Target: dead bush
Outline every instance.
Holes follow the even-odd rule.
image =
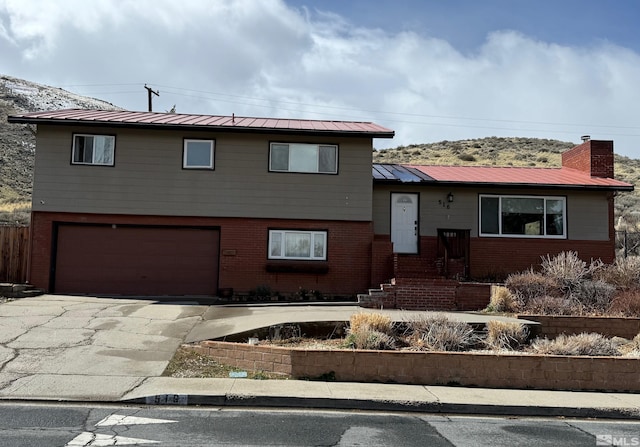
[[[542,315],[578,315],[582,313],[581,307],[575,301],[561,297],[541,296],[529,300],[525,307],[522,310],[523,313],[537,314]]]
[[[489,349],[502,350],[514,350],[521,349],[526,342],[529,335],[529,331],[525,324],[513,322],[505,322],[497,320],[492,320],[487,323],[487,336],[485,340],[485,344]]]
[[[607,313],[612,316],[633,317],[640,317],[640,290],[626,290],[618,293],[612,300]]]
[[[570,298],[576,302],[582,308],[583,312],[590,312],[603,313],[610,307],[612,298],[616,292],[616,288],[612,285],[602,281],[583,280],[573,285],[570,294]]]
[[[537,354],[552,355],[593,356],[618,356],[620,353],[617,348],[617,344],[610,339],[598,333],[582,333],[574,335],[569,335],[561,334],[553,340],[546,339],[537,339],[532,342],[529,348],[530,351]]]
[[[541,268],[544,275],[554,279],[567,296],[584,281],[590,279],[598,271],[605,266],[600,260],[592,260],[589,265],[578,256],[577,252],[571,251],[566,251],[560,253],[553,258],[548,255],[542,257]]]
[[[634,289],[640,287],[640,257],[634,256],[623,258],[617,258],[612,265],[610,264],[597,271],[595,278],[601,280],[621,289]]]
[[[355,349],[374,350],[396,350],[396,343],[394,337],[379,331],[368,329],[361,329],[355,332],[352,332],[346,337],[345,342],[346,347]]]
[[[518,302],[514,295],[510,292],[508,288],[500,286],[493,287],[493,292],[490,298],[490,302],[486,310],[490,312],[516,312],[518,309]]]
[[[469,349],[477,344],[479,340],[475,334],[472,327],[466,323],[452,320],[443,315],[436,315],[419,318],[407,322],[407,329],[410,334],[407,341],[410,346],[415,349],[433,351],[464,351]]]
[[[557,282],[554,278],[547,276],[529,270],[522,273],[518,273],[509,275],[505,283],[505,287],[512,293],[517,300],[519,306],[526,306],[529,301],[534,298],[544,296],[557,296],[561,294],[559,286]]]
[[[353,314],[350,318],[350,333],[377,331],[388,335],[392,334],[392,330],[393,324],[391,319],[389,316],[378,313],[369,313],[364,312]]]

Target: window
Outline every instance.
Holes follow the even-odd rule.
[[[315,260],[326,260],[326,255],[327,231],[282,230],[269,230],[269,259]]]
[[[480,196],[480,236],[531,237],[566,238],[565,197],[515,196],[487,196]]]
[[[212,140],[184,139],[183,162],[183,168],[192,169],[214,169],[214,141]]]
[[[114,166],[115,136],[109,135],[74,134],[73,138],[72,159],[72,164],[99,165]]]
[[[338,149],[337,145],[327,145],[294,143],[271,143],[270,148],[270,161],[269,170],[279,172],[320,173],[333,174],[337,174],[337,157]]]

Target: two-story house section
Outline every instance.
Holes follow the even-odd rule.
[[[37,124],[37,146],[34,178],[30,270],[30,283],[56,293],[143,295],[216,295],[221,288],[245,293],[264,285],[283,294],[312,289],[325,294],[354,294],[367,289],[371,283],[372,207],[372,138],[393,138],[394,132],[375,123],[254,118],[118,111],[67,110],[10,116],[10,122]]]

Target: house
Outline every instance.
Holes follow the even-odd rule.
[[[584,259],[599,258],[610,262],[614,256],[613,197],[617,191],[632,191],[633,186],[613,179],[613,142],[590,140],[563,154],[563,167],[557,169],[389,165],[371,164],[372,138],[393,138],[393,131],[372,123],[250,118],[119,111],[66,110],[10,116],[9,122],[37,124],[37,140],[31,238],[30,283],[56,293],[140,295],[204,295],[248,293],[261,288],[285,294],[314,291],[327,295],[352,296],[384,283],[385,305],[409,308],[460,308],[458,278],[492,278],[539,264],[541,255],[575,249]]]
[[[249,118],[113,111],[67,110],[11,116],[9,122],[37,124],[29,282],[50,292],[133,295],[204,295],[244,293],[260,288],[287,294],[312,290],[327,295],[354,294],[370,287],[372,183],[371,172],[372,138],[392,138],[395,132],[372,123]]]

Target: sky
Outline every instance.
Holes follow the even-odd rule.
[[[147,110],[147,85],[160,93],[153,100],[154,111],[165,112],[175,106],[177,113],[363,121],[372,121],[396,131],[394,140],[375,139],[375,148],[494,136],[549,138],[578,143],[582,135],[614,141],[616,153],[640,159],[640,0],[180,0],[0,0],[0,73],[102,99],[131,110]]]

